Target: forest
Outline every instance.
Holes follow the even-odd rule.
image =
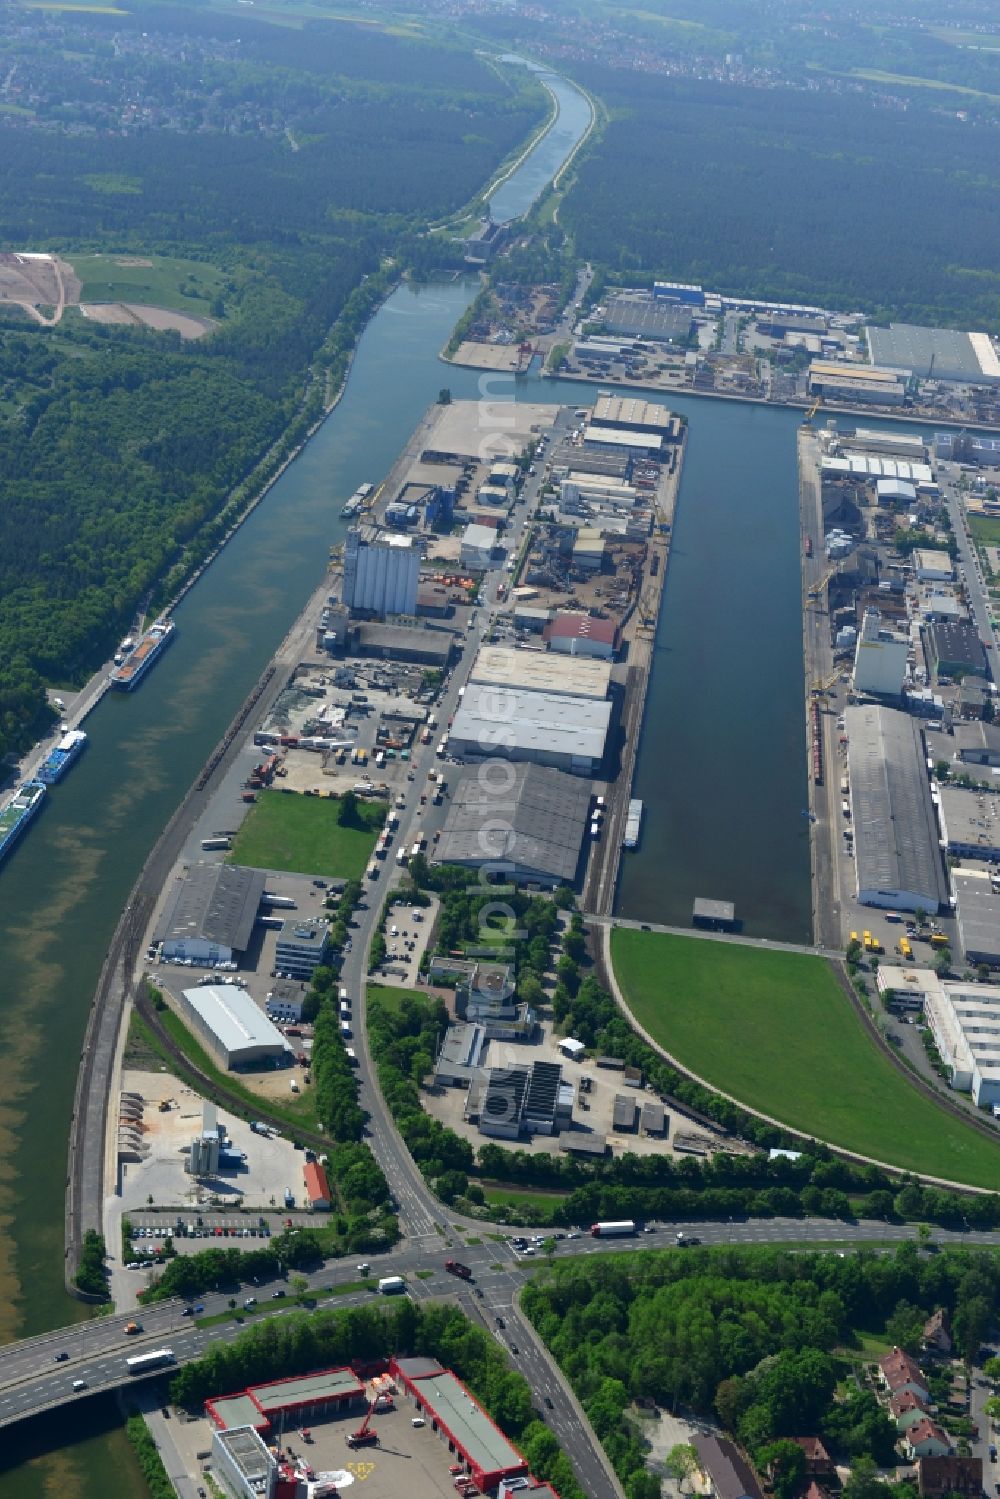
[[[937,1307],[947,1310],[959,1355],[975,1360],[1000,1311],[1000,1268],[992,1254],[952,1249],[928,1256],[909,1243],[888,1256],[870,1250],[846,1256],[762,1248],[699,1249],[573,1259],[534,1277],[523,1292],[523,1308],[567,1374],[631,1499],[654,1499],[660,1488],[645,1471],[643,1443],[626,1411],[638,1397],[697,1416],[715,1418],[748,1449],[758,1465],[777,1464],[779,1499],[797,1490],[803,1473],[781,1471],[793,1457],[784,1446],[788,1438],[820,1434],[835,1462],[851,1463],[855,1473],[843,1491],[847,1499],[890,1499],[890,1487],[873,1481],[873,1465],[892,1463],[895,1431],[858,1374],[864,1358],[897,1344],[918,1355],[924,1322]],[[915,1496],[915,1487],[895,1491]]]
[[[221,269],[226,288],[212,309],[220,330],[187,345],[176,335],[87,323],[71,310],[54,329],[36,326],[11,309],[0,325],[0,755],[21,753],[51,720],[43,685],[78,683],[109,654],[142,600],[159,603],[220,534],[216,519],[234,489],[268,453],[272,467],[321,409],[326,390],[343,374],[348,350],[379,294],[405,264],[431,269],[450,252],[419,237],[426,218],[460,207],[535,125],[546,107],[541,92],[522,82],[516,92],[473,56],[451,53],[448,65],[427,45],[326,23],[306,35],[250,25],[257,50],[251,61],[226,63],[241,88],[248,67],[296,119],[295,149],[284,135],[176,129],[76,134],[0,126],[0,241],[4,248],[102,252],[179,254]],[[315,68],[333,49],[344,71],[317,83]],[[143,10],[143,27],[171,27],[180,13]],[[94,182],[128,191],[94,191]]]
[[[458,1308],[443,1301],[418,1303],[406,1296],[388,1304],[373,1295],[373,1306],[261,1319],[231,1343],[215,1342],[203,1357],[180,1370],[170,1385],[171,1400],[194,1411],[211,1395],[239,1390],[253,1383],[358,1361],[386,1359],[395,1354],[432,1356],[463,1379],[500,1428],[515,1442],[537,1477],[553,1484],[562,1499],[584,1499],[568,1459],[532,1405],[531,1389],[523,1375],[509,1367],[504,1351],[482,1327],[471,1324]]]
[[[994,254],[1000,223],[995,131],[940,113],[883,109],[863,98],[687,80],[665,80],[580,66],[576,76],[606,102],[612,116],[603,134],[582,160],[559,217],[581,255],[599,261],[627,283],[661,275],[727,292],[871,313],[878,318],[1000,331],[1000,275]]]

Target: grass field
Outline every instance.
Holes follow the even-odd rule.
[[[256,868],[324,876],[331,878],[358,879],[364,874],[387,810],[381,804],[357,802],[357,810],[362,826],[344,827],[338,823],[340,800],[267,791],[261,794],[241,827],[226,861]]]
[[[213,301],[224,294],[226,277],[209,263],[176,257],[92,254],[68,257],[81,283],[81,301],[87,303],[128,302],[159,307],[198,316],[209,316]],[[101,194],[142,192],[142,184],[136,179],[104,174],[86,179],[93,192]]]
[[[411,998],[422,1000],[426,1000],[430,997],[424,991],[389,985],[369,984],[367,988],[367,996],[368,1002],[377,1001],[389,1012],[398,1012],[404,999]]]
[[[822,1140],[904,1168],[995,1190],[1000,1177],[1000,1148],[920,1094],[870,1040],[825,959],[720,942],[618,929],[612,936],[612,957],[621,990],[637,1019],[679,1063],[751,1107]]]
[[[969,528],[975,543],[980,546],[1000,546],[1000,517],[969,514],[968,518]]]

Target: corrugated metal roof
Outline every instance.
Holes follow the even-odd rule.
[[[291,1051],[288,1042],[256,1004],[248,993],[238,986],[224,983],[197,987],[183,991],[184,1000],[210,1030],[227,1052],[234,1053],[251,1047],[266,1046],[280,1050]]]
[[[925,898],[929,910],[936,910],[948,897],[919,726],[904,713],[875,705],[849,706],[845,712],[845,727],[849,742],[850,781],[858,891],[909,892]]]

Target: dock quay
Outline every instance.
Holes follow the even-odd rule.
[[[633,786],[661,606],[668,576],[672,534],[686,448],[686,439],[679,444],[673,470],[664,476],[658,498],[659,522],[649,545],[641,588],[623,633],[629,647],[621,719],[621,757],[618,775],[610,801],[603,838],[593,854],[581,904],[587,916],[609,916],[613,910],[621,858],[624,853],[624,833]]]

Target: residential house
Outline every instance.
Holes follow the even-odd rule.
[[[943,1499],[949,1495],[961,1495],[973,1499],[978,1499],[983,1491],[983,1461],[981,1457],[947,1455],[943,1456],[930,1456],[919,1459],[916,1465],[920,1499]]]
[[[917,1395],[926,1402],[929,1401],[929,1391],[926,1379],[915,1360],[896,1346],[878,1361],[879,1379],[889,1396],[909,1391]]]
[[[951,1450],[951,1442],[945,1431],[927,1416],[909,1427],[903,1439],[904,1449],[911,1460],[919,1458],[947,1456]]]
[[[712,1499],[762,1499],[761,1487],[747,1459],[730,1440],[710,1435],[696,1435],[693,1443],[701,1469],[708,1483]]]
[[[893,1395],[889,1401],[889,1411],[898,1431],[903,1432],[919,1420],[931,1414],[929,1404],[911,1391],[904,1391],[897,1395]]]
[[[804,1450],[806,1461],[806,1476],[822,1485],[836,1482],[836,1470],[833,1462],[821,1439],[816,1436],[805,1436],[792,1439]]]
[[[925,1348],[932,1349],[943,1354],[950,1354],[953,1347],[949,1316],[945,1308],[937,1308],[924,1325],[922,1341]]]

